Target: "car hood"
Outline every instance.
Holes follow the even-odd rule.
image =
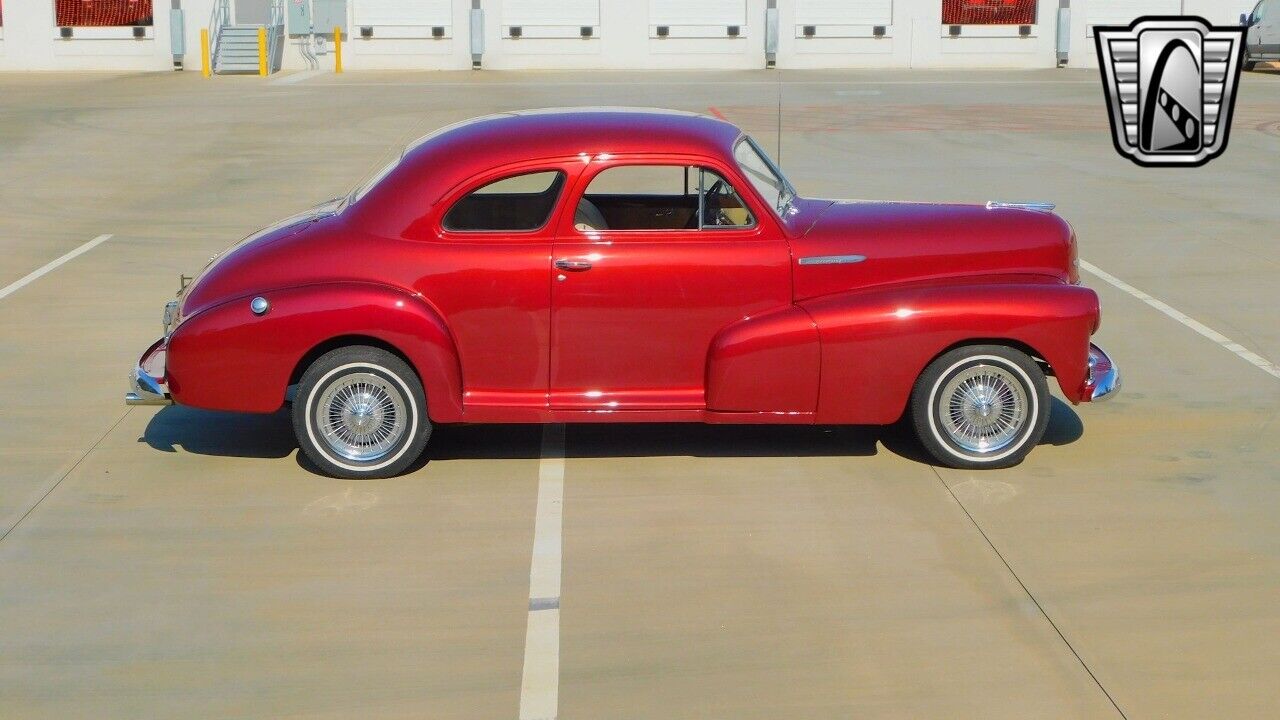
[[[345,205],[346,197],[327,201],[305,211],[281,220],[246,237],[212,258],[191,284],[181,294],[180,315],[188,317],[204,309],[253,291],[259,279],[248,269],[265,264],[261,261],[282,241],[304,233],[319,222],[338,215]]]
[[[971,275],[1043,275],[1068,281],[1073,273],[1075,239],[1069,224],[1050,211],[1016,206],[854,201],[835,201],[813,212],[800,237],[792,239],[797,299],[892,283],[932,281]]]

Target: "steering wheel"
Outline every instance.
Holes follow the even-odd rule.
[[[703,208],[701,221],[703,225],[728,225],[732,224],[721,208],[718,200],[720,192],[725,187],[725,180],[718,179],[704,192]]]

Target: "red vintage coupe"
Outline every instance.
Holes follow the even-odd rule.
[[[663,422],[837,424],[891,424],[908,415],[924,447],[942,465],[966,468],[1006,467],[1019,461],[1041,439],[1050,415],[1049,375],[1071,403],[1101,400],[1120,387],[1116,367],[1089,339],[1099,326],[1099,298],[1079,283],[1076,241],[1071,228],[1045,205],[951,205],[800,198],[758,144],[729,122],[689,113],[622,109],[577,109],[503,113],[454,125],[420,139],[353,193],[257,233],[217,258],[165,308],[164,336],[143,354],[125,401],[269,414],[291,399],[293,424],[301,450],[323,471],[342,477],[390,477],[414,463],[438,423]]]

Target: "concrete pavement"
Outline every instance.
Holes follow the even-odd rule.
[[[215,252],[270,221],[346,191],[409,139],[450,122],[502,109],[564,105],[657,105],[724,114],[775,150],[778,88],[783,104],[782,166],[804,195],[929,200],[1052,200],[1079,232],[1083,258],[1275,363],[1279,358],[1277,208],[1265,192],[1280,156],[1280,74],[1247,74],[1228,153],[1201,170],[1144,171],[1115,155],[1093,71],[1008,73],[838,72],[623,74],[496,73],[319,75],[289,85],[232,76],[0,75],[0,288],[103,233],[112,239],[0,300],[0,717],[517,717],[520,698],[541,445],[537,427],[440,428],[422,468],[400,479],[352,483],[317,476],[299,465],[286,418],[123,407],[124,374],[158,333],[162,302]],[[1100,342],[1123,368],[1126,388],[1111,404],[1056,408],[1046,441],[1018,468],[984,474],[932,469],[896,429],[571,426],[566,430],[558,684],[560,718],[734,717],[1265,718],[1280,710],[1270,679],[1280,670],[1280,525],[1278,380],[1127,293],[1086,274],[1104,301]]]

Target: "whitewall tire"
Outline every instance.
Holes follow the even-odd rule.
[[[425,394],[417,374],[399,357],[383,349],[369,346],[348,346],[326,353],[311,364],[300,379],[292,411],[294,429],[301,452],[324,473],[342,478],[382,478],[400,474],[416,461],[426,446],[432,430],[426,410]]]
[[[945,466],[964,469],[1003,468],[1018,464],[1042,438],[1048,423],[1051,401],[1044,373],[1025,353],[1010,347],[994,345],[975,345],[955,349],[934,360],[917,379],[910,402],[911,419],[920,442],[935,460]]]

